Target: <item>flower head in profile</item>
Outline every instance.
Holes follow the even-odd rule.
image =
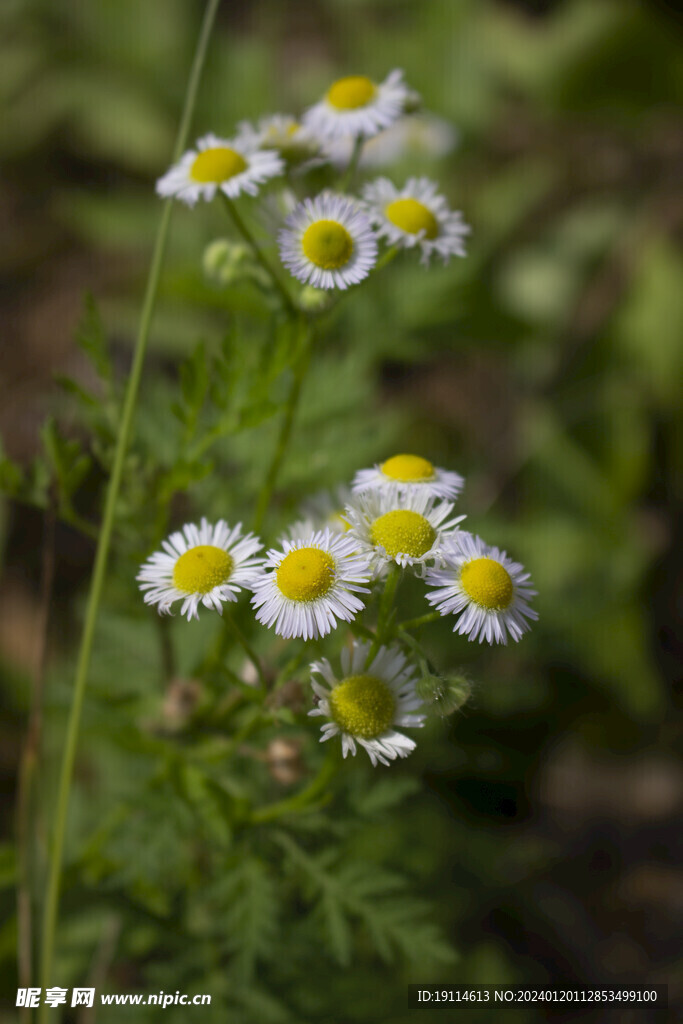
[[[375,135],[395,122],[403,113],[410,94],[401,70],[393,70],[382,83],[377,83],[367,76],[361,75],[346,76],[334,82],[320,101],[306,111],[303,120],[304,125],[320,137],[330,139],[346,136],[369,138]]]
[[[402,117],[386,129],[366,141],[359,158],[359,168],[364,169],[375,169],[391,167],[401,161],[430,159],[434,160],[444,157],[454,149],[458,140],[457,131],[451,123],[430,113],[421,112]],[[329,139],[324,146],[325,157],[337,168],[343,169],[348,166],[353,154],[354,140],[352,136]]]
[[[421,253],[421,263],[428,264],[432,255],[437,254],[446,264],[452,255],[466,256],[465,239],[470,230],[459,212],[450,210],[445,198],[438,194],[436,184],[424,177],[409,179],[400,190],[387,178],[379,178],[364,187],[363,196],[366,211],[379,237],[383,238],[390,244],[405,248],[418,247]]]
[[[464,478],[457,473],[436,467],[425,458],[412,454],[400,453],[371,468],[359,470],[356,474],[353,484],[353,493],[362,493],[372,490],[388,491],[397,489],[412,493],[423,493],[428,495],[447,499],[457,497],[464,485]]]
[[[344,512],[346,506],[352,498],[352,492],[347,486],[341,485],[332,490],[320,491],[304,502],[301,509],[302,517],[288,529],[290,539],[296,539],[307,535],[314,531],[327,528],[334,534],[344,534],[350,529],[350,525],[345,517]]]
[[[338,621],[352,621],[365,604],[360,595],[370,592],[367,587],[371,574],[367,558],[358,554],[354,540],[326,529],[295,540],[282,540],[282,550],[269,550],[263,571],[251,586],[257,619],[285,638],[301,637],[305,640],[325,636],[336,627]]]
[[[236,601],[238,593],[243,589],[248,589],[257,577],[263,560],[254,557],[263,545],[252,533],[242,536],[240,523],[231,529],[224,520],[219,520],[213,527],[204,517],[199,526],[189,523],[162,542],[162,551],[154,552],[142,566],[137,577],[146,603],[158,605],[159,614],[170,613],[172,604],[182,600],[181,614],[189,619],[198,618],[198,608],[200,604],[221,613],[223,603]]]
[[[283,173],[284,165],[278,153],[273,150],[260,149],[256,142],[244,139],[225,140],[210,133],[198,140],[194,149],[188,151],[157,181],[156,190],[159,196],[177,198],[192,207],[199,199],[211,201],[219,190],[229,198],[234,198],[241,194],[255,195],[266,181]]]
[[[286,163],[296,165],[316,157],[320,151],[320,140],[296,118],[287,114],[276,114],[261,117],[255,125],[247,121],[238,122],[238,139],[243,140],[257,148],[277,151]]]
[[[449,541],[444,552],[444,565],[429,571],[426,577],[426,584],[437,589],[427,595],[427,600],[443,615],[458,615],[453,631],[467,635],[471,641],[506,644],[508,635],[516,642],[530,628],[529,621],[539,617],[527,602],[536,592],[530,585],[530,577],[521,564],[514,562],[496,547],[490,547],[480,538],[463,531]]]
[[[343,757],[356,754],[358,744],[366,750],[374,766],[408,756],[416,746],[413,740],[398,732],[396,728],[415,728],[424,726],[425,716],[418,713],[422,702],[416,694],[416,679],[401,650],[395,647],[380,647],[370,664],[366,666],[371,644],[354,642],[352,650],[344,649],[341,655],[341,675],[337,676],[326,658],[311,665],[312,686],[319,703],[308,715],[327,718],[321,729],[321,742],[341,735]]]
[[[296,207],[286,220],[286,227],[280,232],[279,241],[282,262],[298,280],[320,289],[344,289],[366,278],[377,260],[377,241],[368,219],[355,201],[345,196],[329,192],[324,192],[312,199],[306,199]]]
[[[403,567],[413,567],[419,575],[423,575],[428,565],[440,564],[443,546],[465,516],[451,517],[453,503],[438,501],[426,493],[407,493],[396,488],[386,491],[372,491],[359,495],[346,508],[345,515],[351,526],[348,536],[355,540],[357,549],[371,561],[376,575],[382,575],[393,561]]]

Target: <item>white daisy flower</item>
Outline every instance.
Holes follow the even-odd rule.
[[[235,601],[241,589],[249,589],[259,574],[263,559],[253,557],[264,545],[252,534],[241,537],[241,523],[231,529],[222,518],[213,526],[203,517],[200,525],[188,524],[162,542],[163,551],[154,552],[142,566],[137,578],[147,604],[156,604],[160,614],[170,613],[173,602],[182,601],[181,614],[189,619],[198,618],[198,608],[200,603],[221,613],[223,603]]]
[[[440,468],[420,456],[402,453],[391,457],[382,463],[368,469],[359,470],[354,478],[353,491],[358,494],[371,490],[386,490],[397,489],[413,493],[423,493],[441,498],[456,498],[464,486],[464,478],[457,473]]]
[[[462,531],[448,542],[444,554],[445,566],[430,570],[426,577],[427,585],[438,588],[427,595],[427,600],[443,615],[453,614],[458,616],[453,632],[468,634],[470,641],[506,643],[508,634],[516,642],[530,628],[528,620],[537,620],[538,614],[528,606],[528,599],[537,592],[530,587],[530,577],[521,564],[512,561],[498,548],[489,546],[480,538]]]
[[[378,178],[363,189],[364,207],[379,236],[385,239],[389,244],[407,248],[418,246],[422,252],[421,263],[428,264],[432,255],[437,254],[446,264],[452,255],[466,256],[464,239],[471,229],[464,222],[460,213],[449,209],[446,199],[437,193],[437,185],[425,177],[408,179],[403,188],[399,189],[387,178]]]
[[[368,138],[375,135],[396,121],[403,114],[409,93],[401,70],[393,70],[383,82],[378,84],[368,77],[361,75],[347,76],[336,81],[331,85],[323,99],[305,112],[303,119],[303,124],[317,135],[330,139],[347,136]]]
[[[451,123],[430,113],[422,112],[402,117],[388,128],[365,142],[359,160],[360,169],[389,167],[401,160],[426,158],[437,159],[444,157],[454,149],[458,141],[457,131]],[[328,160],[337,168],[342,169],[348,166],[353,154],[354,140],[352,136],[330,140],[325,145],[324,150]]]
[[[287,114],[275,114],[260,118],[255,125],[247,121],[242,121],[237,124],[238,139],[243,140],[257,148],[276,150],[287,163],[297,164],[315,157],[320,152],[321,143],[315,134],[294,117]]]
[[[346,508],[344,513],[351,526],[348,536],[354,541],[359,553],[364,553],[371,562],[376,575],[382,575],[392,561],[403,567],[414,566],[419,575],[423,575],[428,563],[441,564],[443,544],[466,516],[450,517],[454,504],[443,501],[436,503],[435,498],[426,493],[407,493],[396,488],[388,491],[372,491],[359,495]]]
[[[286,220],[286,226],[279,234],[280,255],[283,263],[296,278],[319,289],[345,288],[366,278],[377,260],[377,241],[368,219],[353,199],[330,192],[324,192],[312,199],[308,198],[298,205]]]
[[[323,742],[337,735],[341,736],[343,756],[355,755],[357,743],[366,750],[374,767],[379,763],[388,765],[391,760],[408,756],[416,746],[415,741],[396,731],[396,727],[423,727],[426,715],[416,714],[422,703],[416,692],[416,679],[401,650],[395,647],[380,647],[370,666],[365,667],[371,644],[354,642],[352,651],[344,649],[341,655],[342,678],[338,679],[326,658],[309,666],[313,676],[320,676],[322,681],[312,678],[312,687],[320,703],[308,715],[325,717],[329,720],[321,727]]]
[[[200,199],[211,201],[218,190],[232,199],[243,193],[255,196],[264,182],[283,173],[284,164],[277,152],[260,149],[255,141],[243,139],[226,140],[209,133],[197,141],[196,148],[188,151],[157,181],[156,192],[164,198],[175,197],[192,206]]]
[[[269,550],[264,567],[273,571],[262,573],[251,585],[257,620],[269,627],[273,626],[278,634],[286,638],[302,636],[305,641],[327,635],[337,624],[337,620],[352,621],[364,605],[364,600],[356,595],[370,592],[366,586],[371,574],[367,558],[358,554],[356,541],[346,536],[336,535],[327,529],[293,540],[283,539],[282,550]]]
[[[317,529],[329,528],[330,532],[336,534],[344,534],[350,529],[350,525],[344,515],[345,506],[352,500],[352,492],[346,485],[340,485],[332,491],[322,491],[314,495],[302,504],[302,518],[290,527],[288,532],[291,539],[297,539],[305,536]]]

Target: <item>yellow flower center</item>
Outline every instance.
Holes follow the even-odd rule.
[[[342,530],[343,532],[347,532],[351,529],[351,525],[345,517],[342,512],[334,512],[328,516],[328,523],[332,526]]]
[[[437,237],[439,230],[437,219],[428,207],[413,198],[401,198],[389,203],[385,208],[385,215],[393,224],[406,233],[414,234],[424,232],[426,238],[432,240]]]
[[[208,593],[215,587],[225,583],[232,573],[234,566],[233,558],[221,548],[211,545],[200,545],[192,548],[178,558],[173,571],[173,582],[176,588],[184,593]]]
[[[323,219],[314,222],[306,230],[303,236],[302,243],[303,252],[308,259],[317,266],[326,269],[337,269],[345,265],[349,260],[353,252],[353,239],[345,227],[336,221]]]
[[[285,144],[293,138],[299,130],[300,126],[298,122],[294,121],[284,127],[273,125],[269,126],[266,132],[265,137],[266,142],[274,146],[279,146]]]
[[[418,456],[407,454],[399,454],[388,459],[381,466],[382,473],[386,476],[401,482],[423,482],[433,479],[435,474],[433,465],[427,460]]]
[[[335,564],[331,554],[314,547],[305,547],[290,552],[282,561],[276,572],[277,585],[281,593],[288,599],[305,602],[314,600],[327,594],[333,584],[335,576]]]
[[[327,92],[327,100],[332,106],[340,110],[351,110],[365,106],[372,100],[376,92],[376,86],[367,76],[347,76],[334,82]]]
[[[393,722],[396,706],[396,700],[390,688],[382,679],[369,675],[354,675],[346,678],[332,690],[329,700],[332,718],[344,732],[367,739],[374,739],[386,731]]]
[[[487,557],[482,557],[465,563],[461,571],[460,582],[466,593],[474,603],[490,610],[501,610],[509,606],[513,597],[513,586],[511,578],[507,571],[499,562]]]
[[[394,557],[400,554],[406,554],[412,557],[419,557],[425,554],[432,546],[436,538],[436,531],[424,516],[411,510],[399,509],[384,514],[374,521],[369,532],[373,544],[383,547],[389,556]]]
[[[194,160],[190,171],[190,175],[194,181],[201,183],[221,183],[241,173],[247,169],[247,163],[241,154],[228,147],[213,147],[200,152]]]

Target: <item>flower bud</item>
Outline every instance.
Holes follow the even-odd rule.
[[[316,312],[322,310],[329,303],[329,297],[327,292],[309,285],[307,285],[301,289],[298,299],[299,305],[304,310],[308,312]]]
[[[260,265],[258,265],[249,246],[244,243],[232,241],[228,239],[217,239],[205,248],[202,261],[205,275],[215,286],[226,287],[250,279],[261,287],[270,288],[272,283],[269,277]]]
[[[427,709],[442,717],[449,716],[464,706],[471,694],[471,682],[463,675],[451,675],[443,677],[430,674],[422,677],[417,684],[416,689],[417,694],[423,701]]]
[[[292,785],[303,777],[305,771],[301,756],[301,747],[299,741],[277,738],[271,741],[266,752],[266,760],[271,777],[282,785]]]
[[[233,242],[227,239],[216,239],[205,248],[203,256],[203,268],[207,277],[215,283],[225,284],[225,273],[232,274],[249,256],[249,249],[245,244]]]

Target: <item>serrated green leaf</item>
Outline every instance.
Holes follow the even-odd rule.
[[[64,375],[55,375],[55,381],[64,391],[78,399],[82,404],[90,409],[99,409],[101,405],[100,400],[89,392],[76,381]]]
[[[0,442],[0,490],[10,496],[14,496],[18,494],[22,486],[23,480],[23,474],[20,467],[5,455]]]
[[[362,815],[368,817],[373,817],[395,806],[420,789],[420,784],[419,780],[409,775],[401,776],[380,778],[371,786],[363,786],[354,794],[353,803],[356,810]]]
[[[87,292],[84,297],[82,317],[76,330],[76,342],[88,357],[93,365],[99,377],[106,382],[111,382],[113,371],[104,327],[97,304],[92,293]]]
[[[207,363],[206,351],[204,343],[200,342],[191,355],[180,367],[180,381],[182,394],[187,410],[187,414],[192,422],[196,421],[207,394],[209,383],[209,373]]]

